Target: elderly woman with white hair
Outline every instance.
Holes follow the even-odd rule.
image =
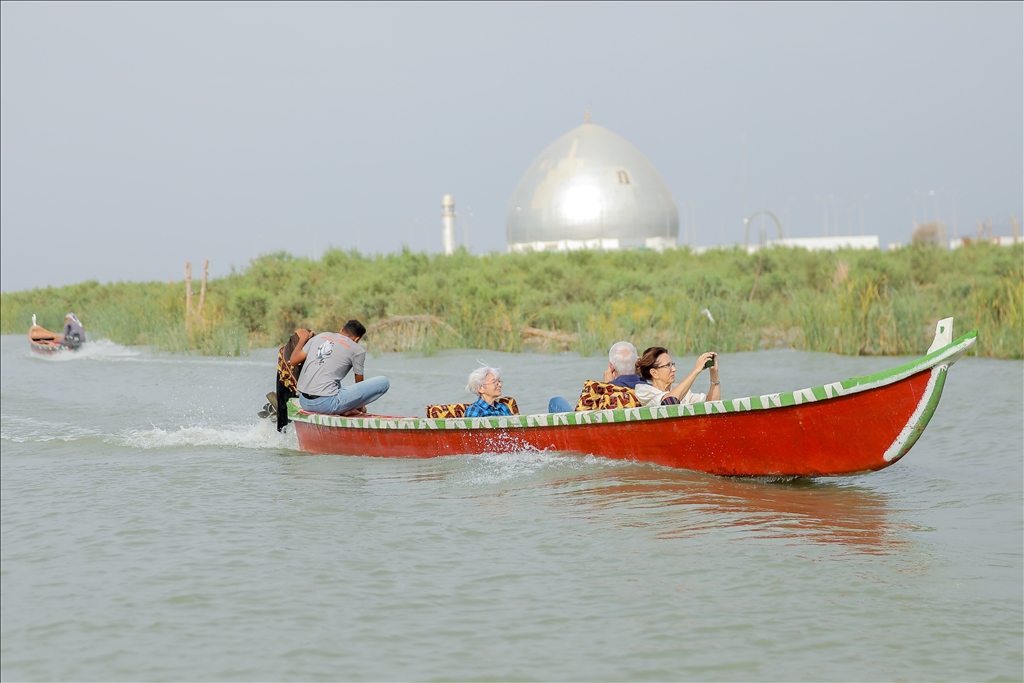
[[[505,404],[496,402],[502,392],[502,382],[500,378],[500,369],[487,366],[483,366],[473,371],[469,377],[466,389],[470,394],[477,396],[477,400],[466,409],[465,417],[477,417],[510,416],[511,412]]]

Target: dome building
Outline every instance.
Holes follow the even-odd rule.
[[[590,123],[588,113],[586,123],[566,133],[552,143],[533,161],[516,188],[509,205],[506,224],[509,251],[645,248],[661,249],[676,246],[679,226],[678,209],[666,184],[651,162],[629,142],[604,127]]]

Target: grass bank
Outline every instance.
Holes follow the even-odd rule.
[[[686,250],[472,255],[462,252],[450,257],[414,253],[368,256],[332,249],[317,261],[280,253],[257,258],[242,272],[210,281],[204,314],[186,328],[184,283],[95,283],[2,294],[0,318],[3,333],[25,333],[34,312],[44,327],[60,328],[65,312],[76,311],[90,334],[130,345],[143,344],[166,350],[228,355],[280,344],[298,326],[336,330],[347,318],[360,318],[370,329],[365,345],[376,351],[482,348],[509,351],[532,349],[601,352],[617,339],[630,339],[640,348],[658,343],[680,354],[709,349],[728,352],[784,346],[813,351],[863,355],[920,354],[930,343],[937,318],[954,315],[958,332],[978,328],[977,355],[1005,358],[1024,358],[1024,248],[975,244],[952,252],[920,247],[891,251],[808,252],[800,249],[775,249],[751,256],[739,250],[715,250],[699,255]]]

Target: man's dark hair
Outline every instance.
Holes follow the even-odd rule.
[[[341,331],[353,337],[360,338],[364,336],[366,332],[365,326],[357,320],[353,319],[347,321]]]

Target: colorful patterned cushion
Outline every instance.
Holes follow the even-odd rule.
[[[465,416],[465,411],[469,404],[430,404],[426,406],[426,417],[435,419],[458,418]]]
[[[470,404],[468,403],[458,403],[456,404],[431,404],[426,406],[426,417],[434,419],[457,418],[461,418],[465,417],[465,413]],[[519,415],[519,410],[515,398],[504,396],[498,398],[497,402],[506,405],[513,415]]]
[[[630,389],[607,383],[590,380],[587,380],[575,409],[576,412],[584,411],[641,407],[641,403],[634,392]]]

